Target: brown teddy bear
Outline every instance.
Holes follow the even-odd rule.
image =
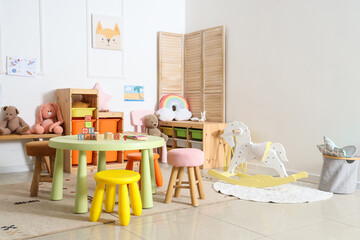
[[[147,134],[149,135],[163,137],[165,140],[166,141],[168,140],[168,136],[163,133],[157,128],[158,126],[158,118],[157,116],[153,114],[148,114],[150,115],[146,115],[144,119],[144,124],[146,128]]]
[[[17,108],[13,106],[5,106],[1,109],[5,112],[5,120],[1,121],[0,124],[0,135],[7,135],[12,133],[23,134],[27,134],[30,127],[29,126],[22,118],[18,117],[19,112]]]

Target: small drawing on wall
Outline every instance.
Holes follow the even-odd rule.
[[[144,101],[144,86],[143,86],[125,85],[124,88],[124,100],[127,101]]]
[[[95,14],[92,14],[92,44],[93,48],[108,49],[113,50],[117,50],[121,51],[122,49],[123,30],[122,23],[122,18],[118,17],[114,17]]]
[[[21,57],[7,56],[7,74],[10,75],[25,76],[29,76],[33,77],[36,76],[36,58],[25,58]]]

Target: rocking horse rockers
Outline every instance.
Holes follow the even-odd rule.
[[[305,178],[309,175],[305,172],[302,172],[288,176],[285,168],[282,162],[287,162],[285,150],[283,146],[279,143],[273,143],[269,142],[263,143],[252,143],[250,136],[250,132],[247,126],[240,122],[235,121],[227,125],[222,136],[231,148],[234,148],[233,156],[226,172],[218,172],[212,169],[208,170],[208,174],[231,184],[260,188],[280,185],[291,182],[294,182],[298,179]],[[280,177],[273,177],[269,175],[250,175],[240,172],[236,169],[239,164],[242,164],[248,160],[253,160],[253,159],[261,161],[264,165],[275,169],[279,173]]]

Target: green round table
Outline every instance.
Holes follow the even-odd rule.
[[[154,166],[153,157],[153,148],[161,147],[166,143],[162,137],[148,136],[146,141],[128,139],[124,140],[78,140],[76,135],[70,135],[66,136],[62,136],[49,139],[49,146],[57,149],[56,153],[52,187],[51,192],[51,200],[63,200],[63,150],[79,150],[79,158],[77,172],[75,206],[74,213],[84,213],[88,212],[87,192],[87,170],[86,151],[99,151],[98,167],[98,171],[106,170],[106,159],[105,155],[106,151],[113,151],[136,150],[140,149],[142,158],[141,163],[141,196],[143,208],[149,208],[153,207],[153,201],[152,194],[156,191]]]

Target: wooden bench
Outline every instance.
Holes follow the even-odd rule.
[[[27,134],[21,135],[15,134],[11,134],[9,135],[0,135],[0,141],[4,141],[19,140],[29,140],[38,141],[41,139],[48,139],[59,136],[62,136],[62,134]],[[50,169],[50,167],[48,166],[46,166],[47,169]],[[45,167],[45,166],[42,166],[43,170]]]
[[[53,137],[61,136],[61,134],[27,134],[21,135],[15,134],[11,134],[9,135],[0,135],[0,141],[3,140],[26,140],[31,139],[35,140],[42,139],[49,139]]]

